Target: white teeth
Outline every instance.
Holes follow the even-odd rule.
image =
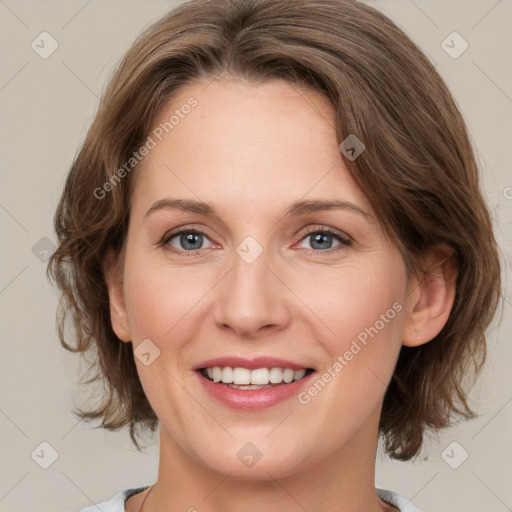
[[[260,385],[267,385],[269,382],[269,370],[266,368],[258,368],[260,369],[255,369],[251,371],[251,384]],[[239,384],[238,382],[234,382],[235,384]]]
[[[238,367],[234,368],[230,367],[213,367],[211,368],[206,368],[206,373],[209,379],[215,382],[220,382],[228,384],[247,386],[245,389],[255,389],[255,386],[267,386],[271,384],[290,383],[301,379],[305,376],[307,369],[294,370],[289,368],[278,368],[280,367],[251,369]]]
[[[293,380],[295,381],[299,380],[303,378],[306,372],[305,368],[300,370],[296,370],[294,371]]]
[[[220,367],[213,367],[212,371],[213,375],[213,381],[216,382],[220,382],[222,377],[222,371]]]
[[[283,374],[282,369],[280,368],[271,368],[269,374],[269,379],[270,383],[276,383],[278,384],[282,382]]]
[[[240,368],[236,367],[238,368],[234,368],[233,375],[233,382],[237,384],[250,384],[255,382],[251,382],[251,370],[244,368]]]
[[[222,370],[222,379],[221,379],[223,383],[232,383],[234,374],[233,368],[229,367],[224,367]]]
[[[294,375],[294,370],[287,368],[283,373],[283,379],[285,383],[289,383],[293,381]]]

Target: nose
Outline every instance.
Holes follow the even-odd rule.
[[[264,250],[255,260],[249,263],[236,252],[233,258],[233,266],[219,285],[215,313],[216,324],[223,330],[230,330],[240,338],[254,338],[284,329],[288,324],[291,318],[290,311],[291,303],[287,299],[289,292],[283,280],[278,273]]]

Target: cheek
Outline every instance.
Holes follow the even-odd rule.
[[[308,296],[313,301],[307,303],[329,329],[317,339],[323,350],[324,362],[317,379],[299,395],[298,399],[320,423],[333,428],[333,438],[339,440],[340,435],[354,433],[379,404],[390,380],[400,351],[406,284],[405,272],[397,265],[394,270],[380,266],[373,267],[373,271],[356,269],[330,281],[328,292],[320,293],[317,288]],[[350,410],[350,418],[346,420],[345,431],[338,432],[338,418],[344,415]],[[330,403],[330,409],[324,406]],[[335,408],[336,414],[331,413]]]
[[[354,266],[344,268],[337,272],[331,272],[327,280],[308,279],[305,287],[303,280],[297,295],[305,298],[305,302],[332,336],[323,338],[329,340],[329,345],[336,353],[345,345],[358,337],[364,341],[364,334],[370,329],[374,334],[374,328],[384,335],[399,332],[401,324],[401,316],[399,310],[403,310],[406,286],[406,273],[398,264],[394,267],[376,264],[364,267]]]
[[[171,415],[169,405],[183,403],[182,389],[172,377],[185,368],[184,357],[188,341],[197,337],[197,330],[200,325],[198,315],[201,311],[202,301],[211,286],[195,272],[163,263],[156,263],[146,256],[132,255],[132,259],[125,262],[125,293],[128,318],[134,349],[144,340],[149,339],[161,350],[154,362],[147,367],[136,360],[138,374],[145,393],[157,415],[174,431],[180,432],[180,421],[183,421],[183,410],[173,406]],[[167,393],[161,393],[164,388]]]
[[[127,269],[126,275],[130,276],[125,282],[126,305],[132,336],[137,341],[144,338],[159,340],[168,339],[188,325],[189,321],[194,315],[194,308],[208,292],[208,286],[204,280],[191,276],[189,272],[185,272],[167,267],[145,266],[142,270],[132,269],[131,271]]]
[[[330,402],[341,411],[350,410],[354,412],[356,423],[377,406],[384,393],[395,366],[401,346],[401,334],[404,318],[407,279],[404,267],[398,264],[387,264],[382,260],[367,266],[354,266],[345,272],[340,272],[336,278],[329,280],[329,285],[322,293],[317,287],[311,288],[307,303],[329,329],[324,336],[318,338],[325,355],[323,370],[319,376],[320,382],[301,396],[301,404],[316,400],[317,393],[323,397],[313,405],[316,414],[322,415],[321,404],[324,400]]]

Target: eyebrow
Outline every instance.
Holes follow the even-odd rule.
[[[346,201],[308,200],[306,201],[295,201],[285,211],[284,216],[290,216],[294,217],[325,210],[348,210],[353,211],[362,215],[368,219],[373,219],[373,215],[354,204]],[[145,214],[145,219],[156,211],[164,209],[178,209],[185,212],[211,216],[219,217],[213,205],[200,201],[188,199],[173,199],[167,198],[155,202]]]

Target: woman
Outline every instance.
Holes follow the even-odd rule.
[[[414,505],[397,493],[374,488],[374,463],[379,434],[390,457],[407,461],[419,453],[424,432],[449,426],[452,416],[472,417],[463,380],[472,364],[478,373],[485,356],[485,331],[494,316],[500,292],[500,267],[490,217],[479,187],[478,172],[464,122],[445,84],[428,60],[397,26],[378,11],[350,0],[236,0],[192,0],[178,6],[146,30],[125,56],[106,89],[96,117],[69,174],[54,221],[60,244],[48,268],[63,293],[60,335],[64,347],[77,352],[97,349],[96,378],[104,381],[107,393],[96,409],[78,412],[81,419],[101,419],[103,428],[114,430],[128,425],[134,444],[143,430],[160,428],[160,462],[157,482],[150,487],[124,490],[100,506],[103,511],[174,511],[287,510],[415,511]],[[70,314],[76,333],[76,347],[66,343],[63,321]]]

